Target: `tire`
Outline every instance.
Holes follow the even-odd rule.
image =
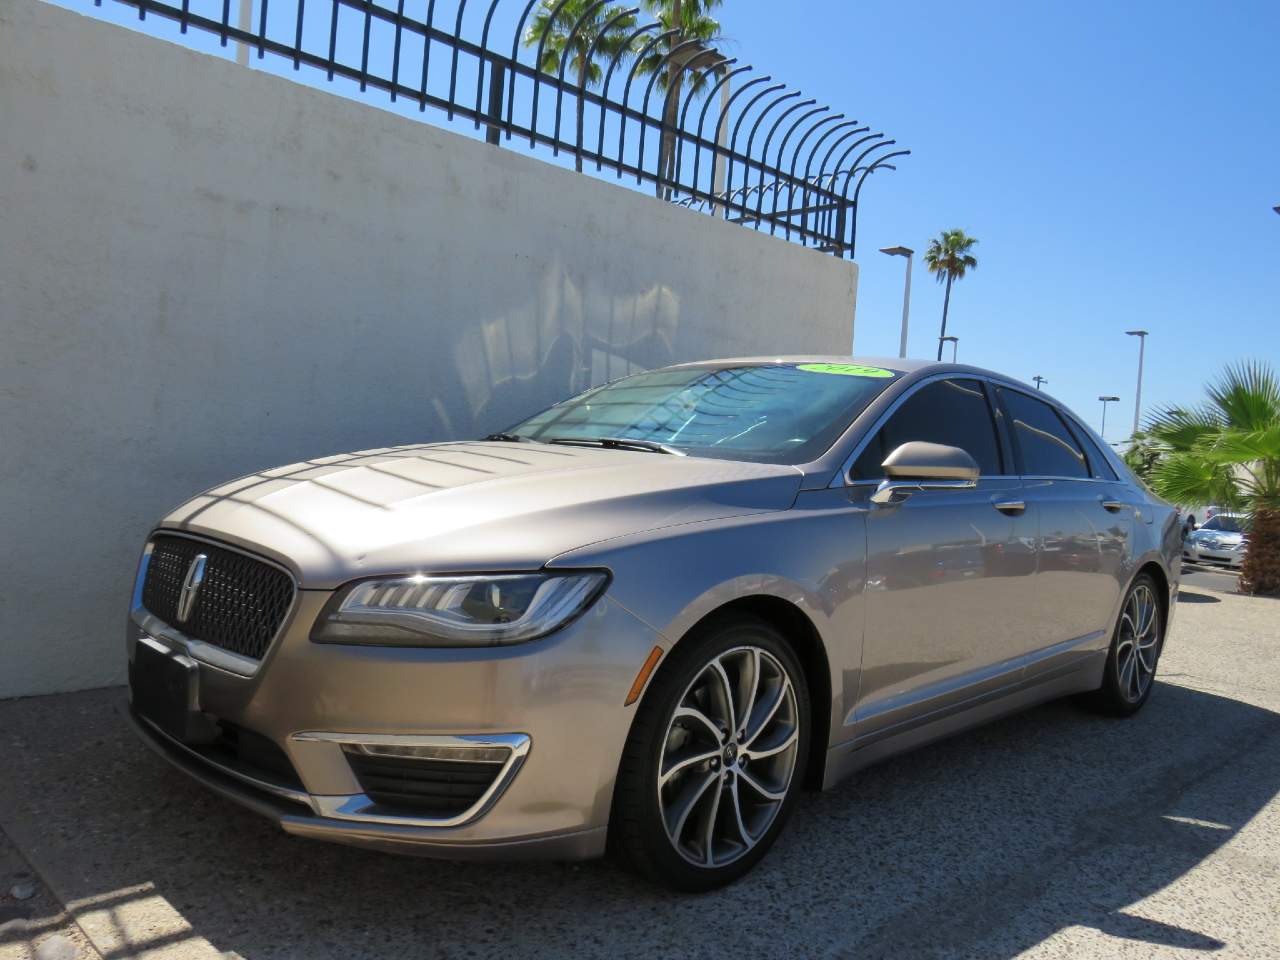
[[[801,788],[811,727],[809,695],[802,668],[790,646],[773,626],[755,617],[734,614],[714,619],[681,642],[652,682],[636,714],[620,763],[610,827],[610,848],[639,873],[658,884],[684,892],[704,892],[729,884],[751,870],[775,841],[791,813]],[[738,730],[724,730],[731,715]]]
[[[1154,579],[1148,574],[1141,574],[1134,580],[1125,596],[1109,648],[1102,686],[1087,699],[1088,705],[1101,712],[1120,717],[1135,715],[1151,697],[1160,654],[1163,646],[1165,617],[1160,602],[1160,591]],[[1135,632],[1138,642],[1135,648]]]

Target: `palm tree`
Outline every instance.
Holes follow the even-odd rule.
[[[640,62],[637,72],[648,75],[659,74],[657,84],[664,94],[664,132],[660,141],[658,167],[661,179],[657,187],[657,197],[669,200],[674,193],[670,185],[675,182],[678,158],[675,148],[682,89],[688,73],[688,82],[695,84],[700,73],[722,57],[710,47],[722,38],[720,22],[709,14],[722,4],[724,0],[644,0],[644,5],[661,25],[661,32],[673,31],[664,43],[658,44]],[[664,59],[673,49],[689,41],[697,41],[705,52],[695,49],[688,57],[670,61]],[[705,79],[699,86],[707,85]]]
[[[940,283],[945,280],[946,290],[937,358],[941,362],[952,286],[954,281],[964,278],[967,272],[977,268],[977,260],[969,253],[979,241],[968,236],[960,228],[941,232],[939,237],[930,241],[924,259],[929,272],[934,274]]]
[[[542,0],[523,40],[525,47],[537,47],[544,42],[542,60],[537,66],[541,71],[558,75],[563,57],[569,57],[567,66],[576,72],[578,89],[584,90],[601,80],[603,72],[600,61],[608,62],[621,52],[625,54],[628,38],[635,27],[635,16],[625,16],[610,24],[622,8],[618,3],[608,2],[591,12],[596,0],[569,0],[556,12],[559,0]],[[576,159],[576,170],[583,171],[582,160],[579,155]],[[574,25],[581,24],[574,33]]]
[[[1188,506],[1213,502],[1252,513],[1252,525],[1240,583],[1242,592],[1280,594],[1280,380],[1266,364],[1250,361],[1227,367],[1217,380],[1207,385],[1208,402],[1191,408],[1165,407],[1150,416],[1146,433],[1167,449],[1150,473],[1154,491],[1171,501]]]

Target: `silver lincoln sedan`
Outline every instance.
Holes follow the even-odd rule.
[[[686,891],[706,890],[739,878],[766,854],[805,787],[824,789],[871,762],[1033,704],[1075,693],[1114,716],[1131,716],[1149,699],[1177,588],[1181,539],[1176,512],[1145,490],[1081,419],[1044,394],[992,372],[945,363],[821,357],[724,360],[675,366],[600,385],[483,440],[415,445],[329,456],[244,477],[196,497],[160,521],[143,548],[128,623],[130,714],[146,743],[207,786],[271,818],[290,834],[447,858],[592,857],[611,850],[652,880]]]

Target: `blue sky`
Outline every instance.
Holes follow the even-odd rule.
[[[904,262],[875,252],[898,243],[921,251],[939,230],[956,226],[979,238],[979,268],[954,290],[949,332],[960,337],[959,359],[1022,377],[1047,376],[1048,388],[1098,426],[1100,393],[1123,398],[1109,413],[1108,440],[1126,437],[1134,396],[1138,342],[1123,332],[1136,326],[1150,330],[1143,407],[1198,400],[1202,382],[1228,362],[1255,357],[1280,367],[1280,217],[1270,209],[1280,201],[1280,4],[1258,0],[1222,4],[989,2],[891,4],[822,0],[784,5],[772,0],[727,0],[719,13],[733,55],[889,135],[914,152],[896,172],[873,176],[864,190],[858,237],[861,278],[855,343],[859,355],[897,354]],[[912,301],[911,356],[933,355],[943,292],[917,263]],[[328,4],[309,4],[306,45],[320,50],[326,41]],[[137,27],[136,12],[107,0],[102,8],[69,0],[63,5]],[[292,41],[291,3],[272,6],[268,33]],[[287,64],[269,59],[252,63],[326,87],[323,75],[292,74]],[[465,32],[478,34],[486,3],[472,3]],[[371,59],[387,55],[391,39],[374,32]],[[358,39],[361,17],[344,10],[344,29]],[[176,38],[173,25],[147,20],[145,30]],[[192,32],[186,42],[213,51],[217,42]],[[192,0],[192,8],[221,14],[217,0]],[[338,54],[358,63],[358,41]]]

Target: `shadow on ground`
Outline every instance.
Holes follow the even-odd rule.
[[[1205,931],[1143,919],[1125,909],[1183,876],[1226,842],[1280,790],[1280,715],[1233,700],[1161,682],[1145,712],[1126,722],[1093,716],[1066,702],[1049,705],[875,767],[831,792],[805,796],[788,830],[760,870],[727,891],[686,899],[655,890],[608,863],[469,865],[393,857],[288,837],[267,823],[194,785],[133,739],[117,709],[123,691],[116,689],[0,703],[10,776],[0,788],[4,825],[40,867],[58,876],[65,898],[100,897],[149,881],[213,945],[254,960],[279,957],[502,956],[717,957],[726,955],[1010,958],[1071,924],[1091,927],[1143,944],[1212,952],[1225,944]]]

